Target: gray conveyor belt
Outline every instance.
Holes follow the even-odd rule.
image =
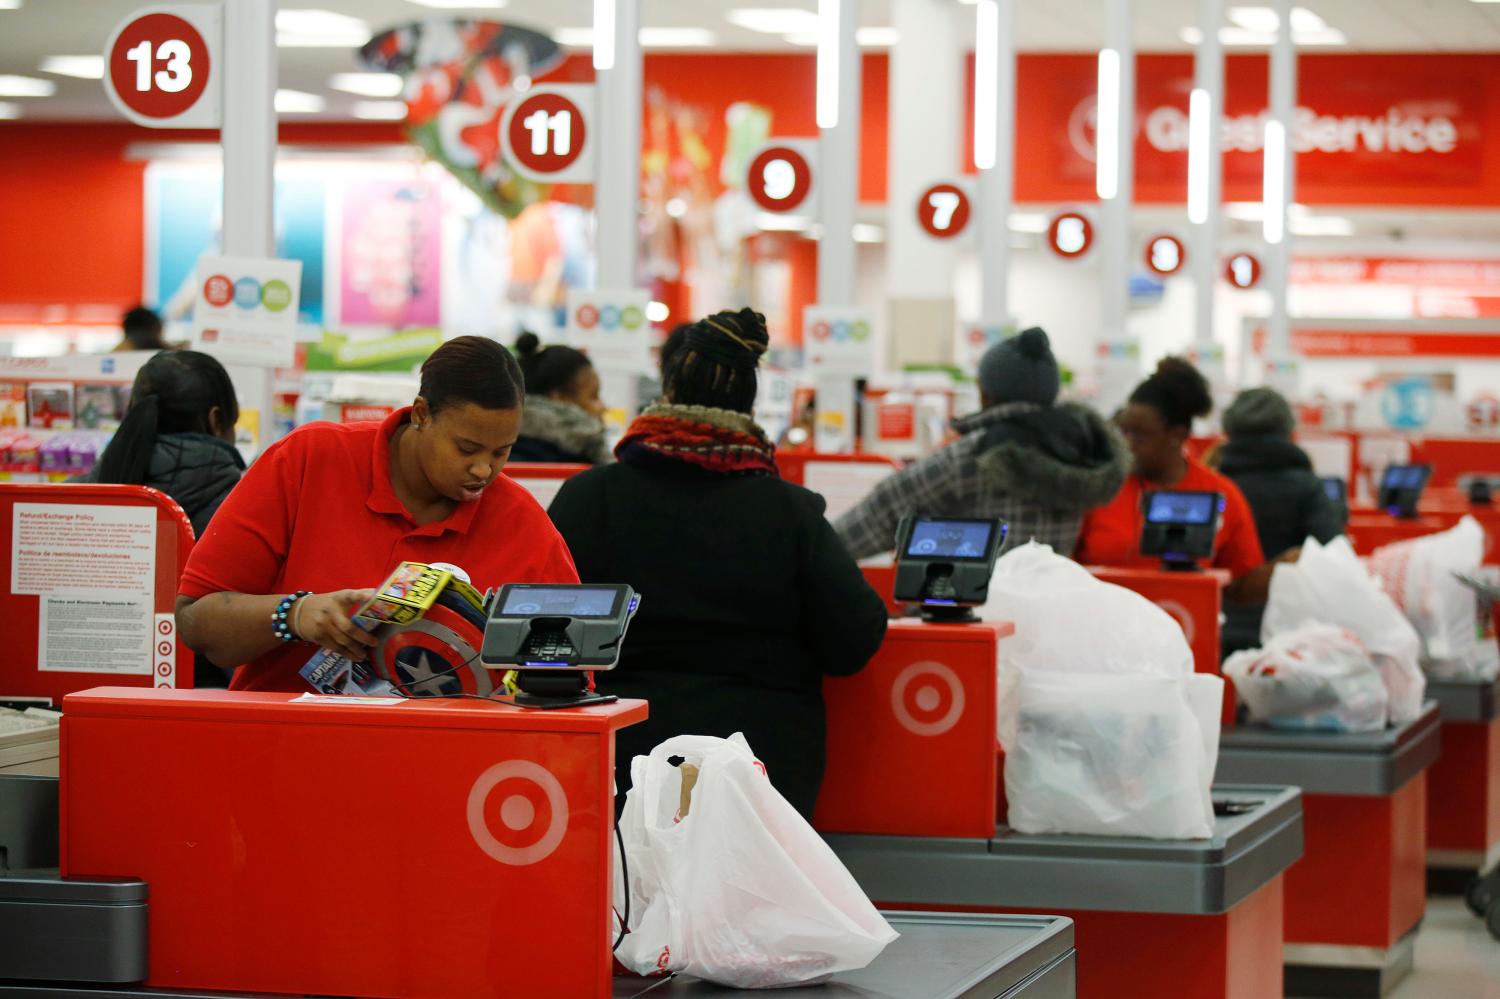
[[[1467,722],[1488,723],[1497,716],[1497,708],[1500,704],[1500,677],[1492,681],[1443,681],[1428,679],[1425,696],[1437,704],[1443,722]]]
[[[1216,780],[1232,782],[1273,782],[1295,785],[1307,793],[1360,796],[1387,796],[1396,792],[1437,760],[1440,754],[1441,724],[1437,704],[1428,702],[1417,719],[1400,726],[1373,733],[1338,733],[1282,731],[1259,726],[1242,726],[1225,730],[1221,735]]]
[[[772,993],[726,989],[684,976],[662,979],[615,979],[613,999],[677,999],[681,997],[723,997],[771,994],[780,999],[1074,999],[1076,979],[1073,923],[1061,917],[891,912],[885,916],[901,935],[867,968],[838,975],[826,984],[776,990]]]
[[[1194,914],[1225,913],[1281,873],[1303,855],[1301,793],[1294,787],[1257,785],[1215,785],[1215,801],[1233,800],[1254,806],[1242,814],[1218,816],[1211,839],[1168,841],[1118,837],[1020,835],[1002,826],[991,840],[973,839],[843,835],[825,837],[868,895],[879,902],[892,904],[980,906],[1016,911],[1083,910]]]

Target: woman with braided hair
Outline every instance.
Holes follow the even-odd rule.
[[[886,629],[886,609],[827,523],[822,497],[779,479],[772,444],[750,416],[756,396],[758,363],[768,344],[763,316],[744,310],[717,313],[689,326],[663,363],[663,398],[638,416],[615,449],[618,462],[581,473],[565,483],[548,511],[574,556],[582,581],[629,582],[644,598],[617,668],[597,679],[601,691],[651,701],[650,719],[617,734],[617,788],[629,788],[631,759],[676,734],[745,735],[780,793],[810,818],[823,776],[825,722],[821,686],[824,675],[852,675],[878,650]]]

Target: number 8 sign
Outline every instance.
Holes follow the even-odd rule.
[[[594,87],[586,84],[556,84],[536,87],[508,105],[499,122],[500,145],[504,158],[521,176],[544,182],[590,183],[594,178],[594,159],[590,145]]]
[[[216,128],[221,125],[220,56],[222,28],[219,6],[194,4],[153,7],[136,11],[117,26],[106,44],[104,84],[107,95],[120,113],[136,124],[156,128]]]

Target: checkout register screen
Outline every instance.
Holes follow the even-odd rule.
[[[1160,492],[1153,495],[1149,506],[1147,520],[1152,523],[1183,524],[1207,524],[1212,521],[1216,496],[1212,494],[1201,494]]]
[[[985,557],[993,528],[993,523],[978,521],[926,520],[916,522],[905,554],[912,557],[931,558],[980,559]]]
[[[617,594],[613,588],[587,588],[571,587],[554,589],[537,587],[510,591],[501,610],[501,614],[531,616],[546,615],[605,618],[612,615]]]

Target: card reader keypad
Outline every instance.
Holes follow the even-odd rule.
[[[554,662],[566,660],[576,655],[576,651],[567,636],[566,632],[534,632],[528,639],[522,651],[527,660]]]

